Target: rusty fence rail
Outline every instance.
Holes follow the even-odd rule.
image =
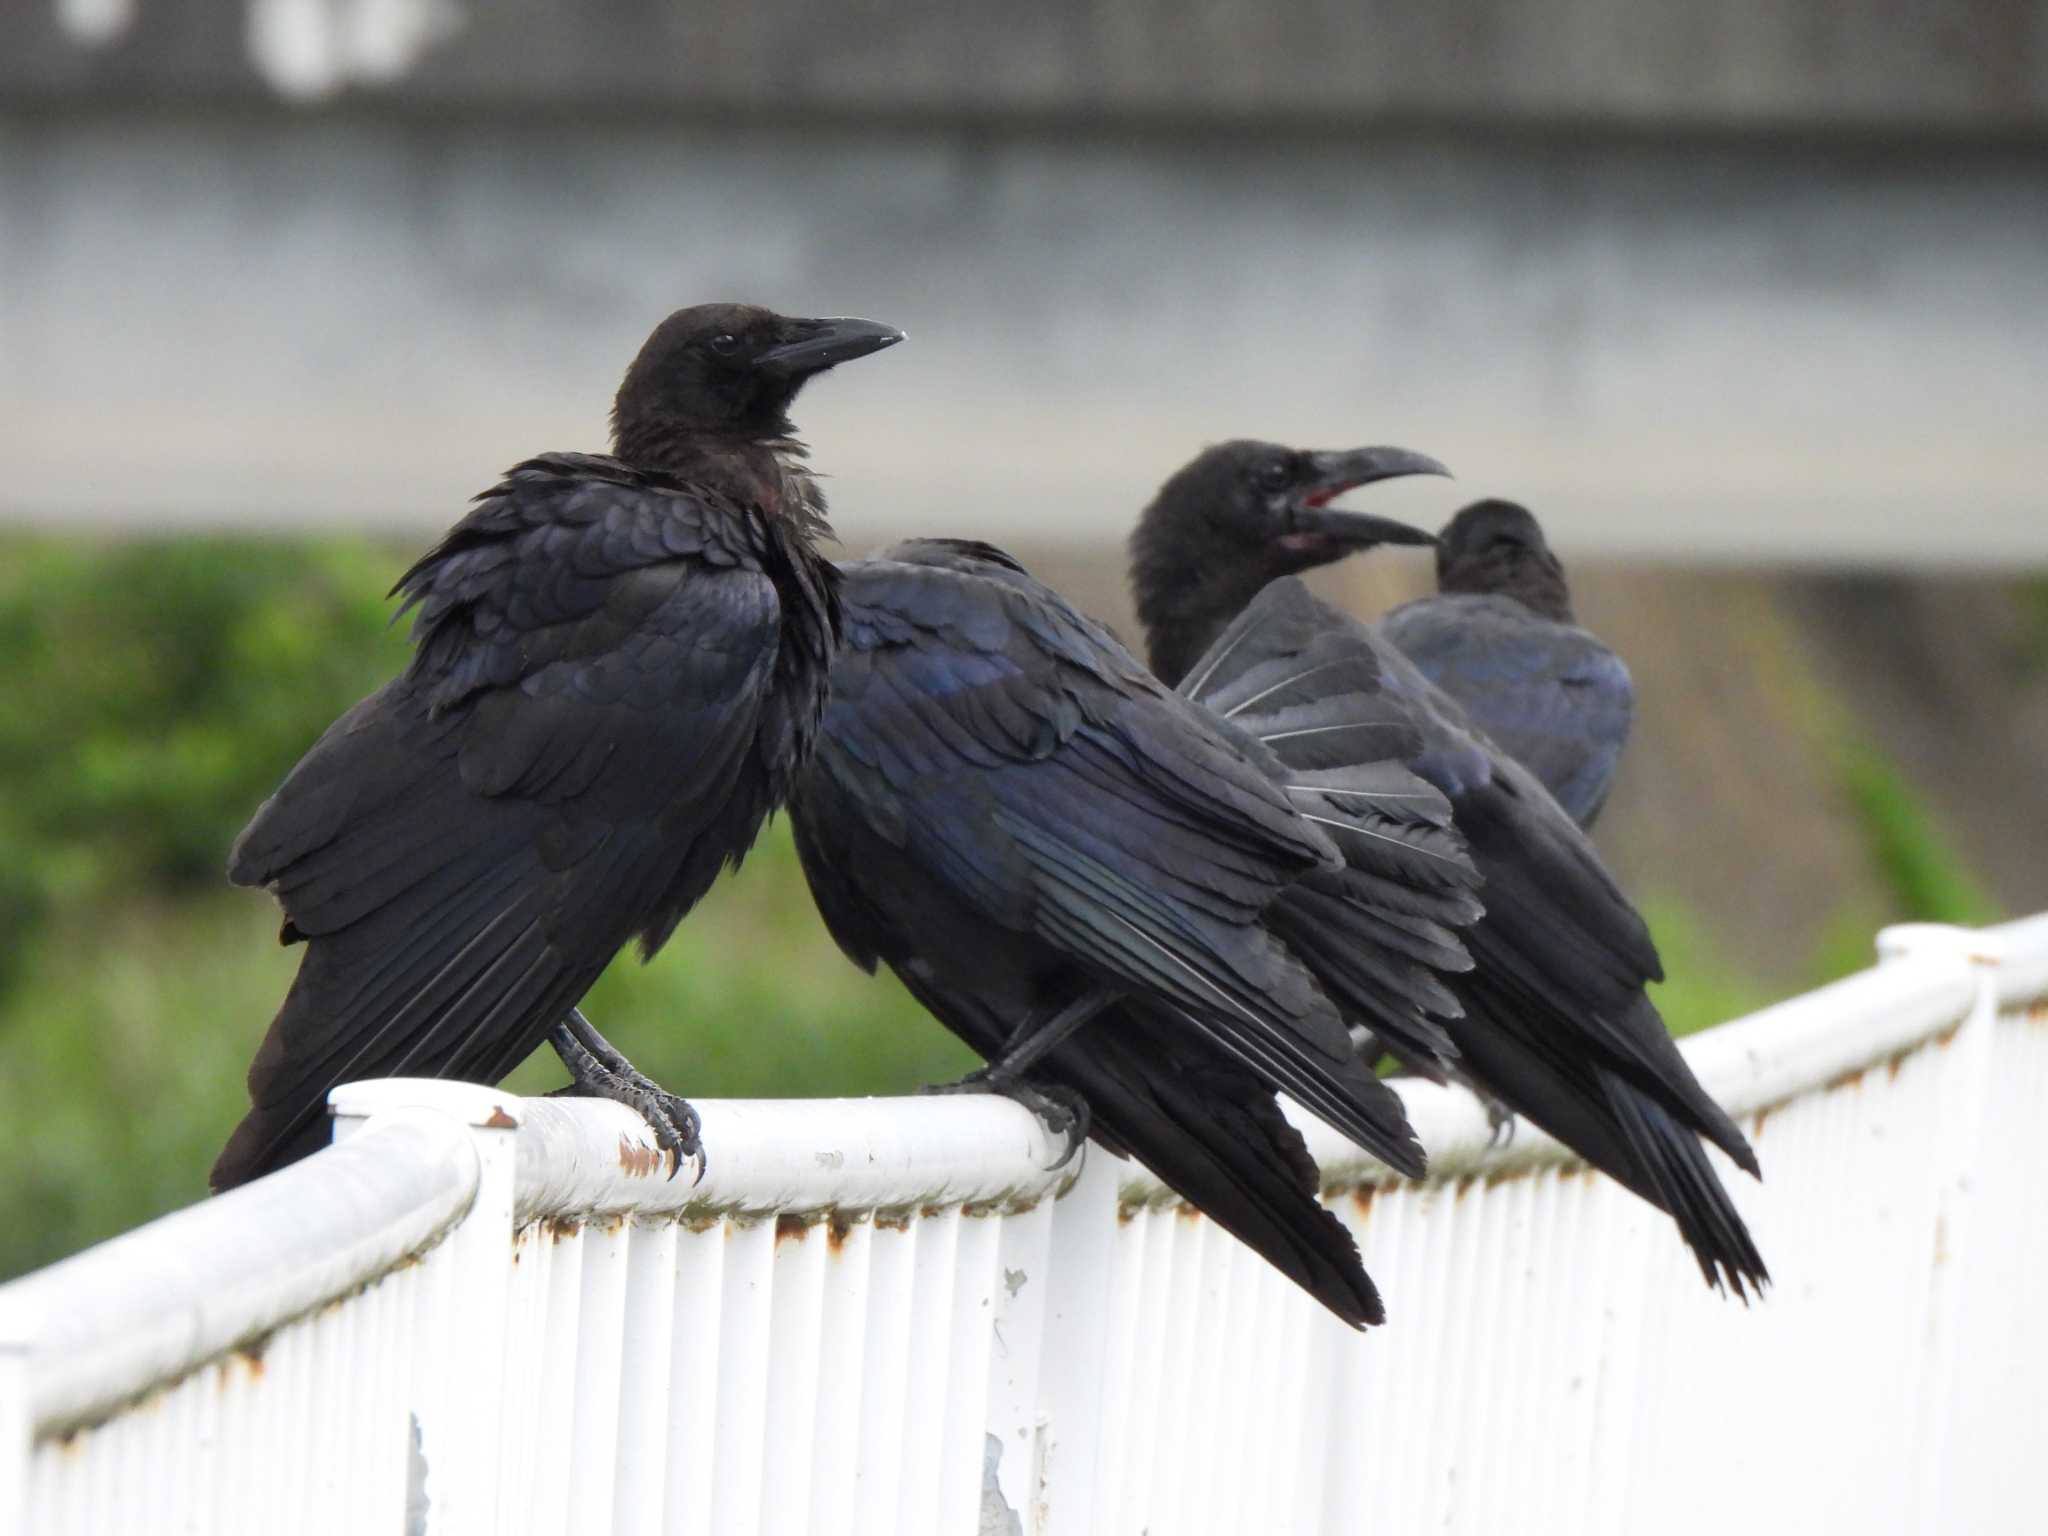
[[[1875,968],[1685,1042],[1699,1075],[1753,1134],[1768,1182],[1730,1177],[1776,1278],[1767,1299],[1747,1308],[1708,1293],[1668,1224],[1524,1125],[1504,1148],[1463,1091],[1402,1086],[1433,1166],[1427,1182],[1404,1182],[1310,1124],[1329,1200],[1351,1225],[1390,1306],[1388,1327],[1352,1336],[1136,1168],[1092,1152],[1065,1170],[1034,1118],[1005,1102],[943,1099],[700,1103],[711,1167],[701,1183],[660,1177],[638,1119],[615,1106],[413,1081],[357,1084],[336,1094],[337,1146],[268,1180],[165,1219],[0,1289],[0,1532],[356,1532],[1083,1533],[1825,1529],[1928,1532],[2012,1528],[2019,1472],[2048,1451],[2048,1198],[2037,1116],[2048,1101],[2048,916],[1989,930],[1887,929]]]

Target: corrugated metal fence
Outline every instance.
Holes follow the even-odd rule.
[[[1777,1284],[1749,1309],[1709,1294],[1668,1223],[1528,1129],[1492,1150],[1483,1113],[1462,1091],[1403,1086],[1434,1172],[1410,1185],[1313,1127],[1330,1202],[1350,1223],[1390,1306],[1388,1327],[1353,1336],[1136,1169],[1090,1151],[1075,1176],[1029,1114],[998,1100],[702,1102],[708,1177],[660,1178],[639,1121],[619,1108],[420,1081],[361,1084],[337,1095],[339,1145],[305,1163],[0,1288],[0,1532],[357,1532],[1082,1533],[1747,1530],[1978,1531],[2024,1524],[2022,1476],[2048,1449],[2048,1201],[2036,1117],[2048,1103],[2048,916],[1994,930],[1889,929],[1874,970],[1686,1042],[1700,1077],[1751,1129],[1769,1182],[1735,1184]]]

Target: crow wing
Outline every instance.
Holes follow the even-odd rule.
[[[1710,1281],[1742,1288],[1767,1278],[1761,1258],[1696,1140],[1704,1135],[1753,1175],[1757,1161],[1740,1132],[1694,1078],[1644,990],[1663,973],[1649,933],[1576,824],[1531,772],[1503,753],[1392,644],[1288,578],[1265,587],[1210,653],[1232,644],[1231,658],[1303,651],[1311,642],[1373,651],[1382,687],[1376,698],[1391,723],[1409,727],[1407,767],[1443,794],[1483,882],[1485,914],[1463,934],[1474,968],[1451,983],[1464,1013],[1443,1023],[1462,1068],[1478,1085],[1564,1140],[1590,1161],[1673,1215]],[[1293,767],[1318,769],[1325,736],[1274,732],[1266,743]]]
[[[878,839],[907,870],[977,921],[1034,939],[1106,990],[1129,993],[1177,1011],[1221,1053],[1391,1162],[1413,1167],[1419,1159],[1397,1102],[1357,1062],[1342,1020],[1293,954],[1258,923],[1278,894],[1309,871],[1338,867],[1330,842],[1289,803],[1271,758],[1164,688],[1113,637],[1010,564],[969,545],[921,543],[844,570],[844,635],[815,761],[795,800],[799,840],[826,922],[857,961],[895,960],[906,944],[890,934],[879,900],[848,883],[848,827]]]
[[[760,567],[760,518],[712,493],[593,457],[560,455],[521,464],[398,583],[415,618],[412,667],[338,720],[259,811],[231,853],[230,879],[273,889],[285,911],[284,939],[310,941],[300,972],[250,1070],[252,1110],[216,1166],[217,1187],[255,1176],[320,1135],[326,1091],[351,1078],[416,1073],[495,1081],[533,1049],[635,931],[651,953],[726,862],[742,854],[770,805],[770,772],[756,757],[756,736],[769,701],[782,621],[776,587]]]
[[[1391,693],[1376,649],[1323,622],[1323,612],[1299,583],[1276,583],[1241,614],[1189,671],[1181,690],[1281,758],[1291,801],[1339,846],[1345,868],[1314,873],[1280,896],[1267,919],[1350,1016],[1419,1068],[1438,1076],[1455,1050],[1441,1023],[1460,1011],[1438,973],[1466,971],[1472,964],[1458,935],[1482,910],[1474,889],[1481,883],[1443,793],[1405,765],[1421,754],[1424,738],[1407,700]]]

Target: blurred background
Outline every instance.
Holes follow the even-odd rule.
[[[247,815],[336,712],[403,664],[383,594],[402,567],[504,466],[539,449],[603,447],[610,390],[647,330],[672,307],[718,297],[900,324],[908,345],[812,387],[798,411],[851,550],[916,530],[996,538],[1105,619],[1124,625],[1121,536],[1159,479],[1208,440],[1250,434],[1327,448],[1385,441],[1436,453],[1461,477],[1362,492],[1379,509],[1433,526],[1480,494],[1519,498],[1543,517],[1580,590],[1580,613],[1635,669],[1639,726],[1598,838],[1664,945],[1673,1027],[1698,1028],[1866,963],[1875,926],[1908,917],[1975,922],[2048,904],[2048,0],[1869,8],[1838,0],[1317,3],[1043,0],[1034,5],[572,4],[567,0],[0,0],[0,1184],[0,1276],[30,1267],[192,1198],[242,1102],[241,1073],[294,968],[268,899],[223,885],[224,852]],[[894,1092],[965,1069],[966,1058],[892,986],[849,968],[821,933],[780,825],[650,967],[620,961],[591,998],[592,1017],[656,1077],[699,1095]],[[1366,614],[1421,588],[1424,563],[1387,553],[1322,579]],[[561,1080],[546,1058],[514,1080],[532,1092]]]

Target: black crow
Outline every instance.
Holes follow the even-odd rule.
[[[1631,678],[1623,660],[1574,620],[1565,573],[1534,516],[1516,503],[1488,499],[1463,508],[1439,533],[1436,558],[1439,595],[1405,604],[1385,616],[1377,627],[1439,688],[1458,701],[1493,742],[1532,771],[1582,827],[1591,827],[1606,798],[1629,732],[1633,706]]]
[[[1169,480],[1141,517],[1131,541],[1131,580],[1156,671],[1214,710],[1245,722],[1248,711],[1312,700],[1328,670],[1342,666],[1375,672],[1380,688],[1352,696],[1377,701],[1388,737],[1412,743],[1405,764],[1444,794],[1481,876],[1485,913],[1463,936],[1475,968],[1449,982],[1464,1012],[1443,1022],[1459,1072],[1674,1218],[1709,1281],[1744,1294],[1768,1280],[1762,1258],[1698,1141],[1704,1135],[1752,1175],[1758,1164],[1740,1131],[1697,1083],[1644,990],[1663,974],[1650,936],[1576,824],[1535,777],[1478,730],[1457,702],[1433,686],[1388,640],[1313,596],[1292,572],[1389,540],[1370,520],[1303,538],[1300,508],[1327,502],[1336,456],[1241,440],[1211,448]],[[1294,895],[1297,952],[1319,947],[1298,929],[1322,930],[1324,951],[1346,942],[1340,916]],[[1263,739],[1289,766],[1302,766],[1318,738],[1267,730]],[[1385,1034],[1381,1038],[1419,1070],[1439,1074],[1453,1063]]]
[[[660,946],[725,865],[737,865],[811,749],[838,625],[834,570],[812,548],[830,530],[787,411],[810,376],[899,341],[900,332],[865,320],[788,318],[751,306],[709,305],[678,311],[655,329],[626,374],[613,407],[614,455],[548,454],[517,465],[394,588],[415,615],[410,668],[333,724],[244,830],[230,857],[230,879],[272,889],[284,909],[283,941],[308,946],[295,981],[248,1073],[252,1106],[212,1170],[215,1189],[237,1185],[318,1148],[328,1090],[350,1079],[411,1074],[493,1082],[550,1038],[581,1091],[614,1097],[645,1113],[676,1161],[697,1154],[695,1113],[640,1075],[572,1010],[618,949],[637,933],[644,956]]]
[[[912,541],[843,570],[844,632],[817,751],[790,803],[798,848],[821,913],[843,950],[867,971],[886,962],[934,1014],[992,1064],[969,1082],[1011,1094],[1056,1120],[1075,1097],[1072,1129],[1132,1155],[1353,1326],[1380,1321],[1384,1311],[1345,1228],[1316,1202],[1317,1171],[1273,1096],[1280,1090],[1396,1168],[1417,1173],[1422,1161],[1398,1101],[1356,1055],[1344,1020],[1295,956],[1259,924],[1277,896],[1307,876],[1339,876],[1348,840],[1398,900],[1408,894],[1407,859],[1440,861],[1415,901],[1427,907],[1441,882],[1474,883],[1439,795],[1395,764],[1373,764],[1357,792],[1342,767],[1292,773],[1252,737],[1172,694],[1114,638],[993,548],[962,541]],[[1323,709],[1332,720],[1354,703],[1341,696]]]

